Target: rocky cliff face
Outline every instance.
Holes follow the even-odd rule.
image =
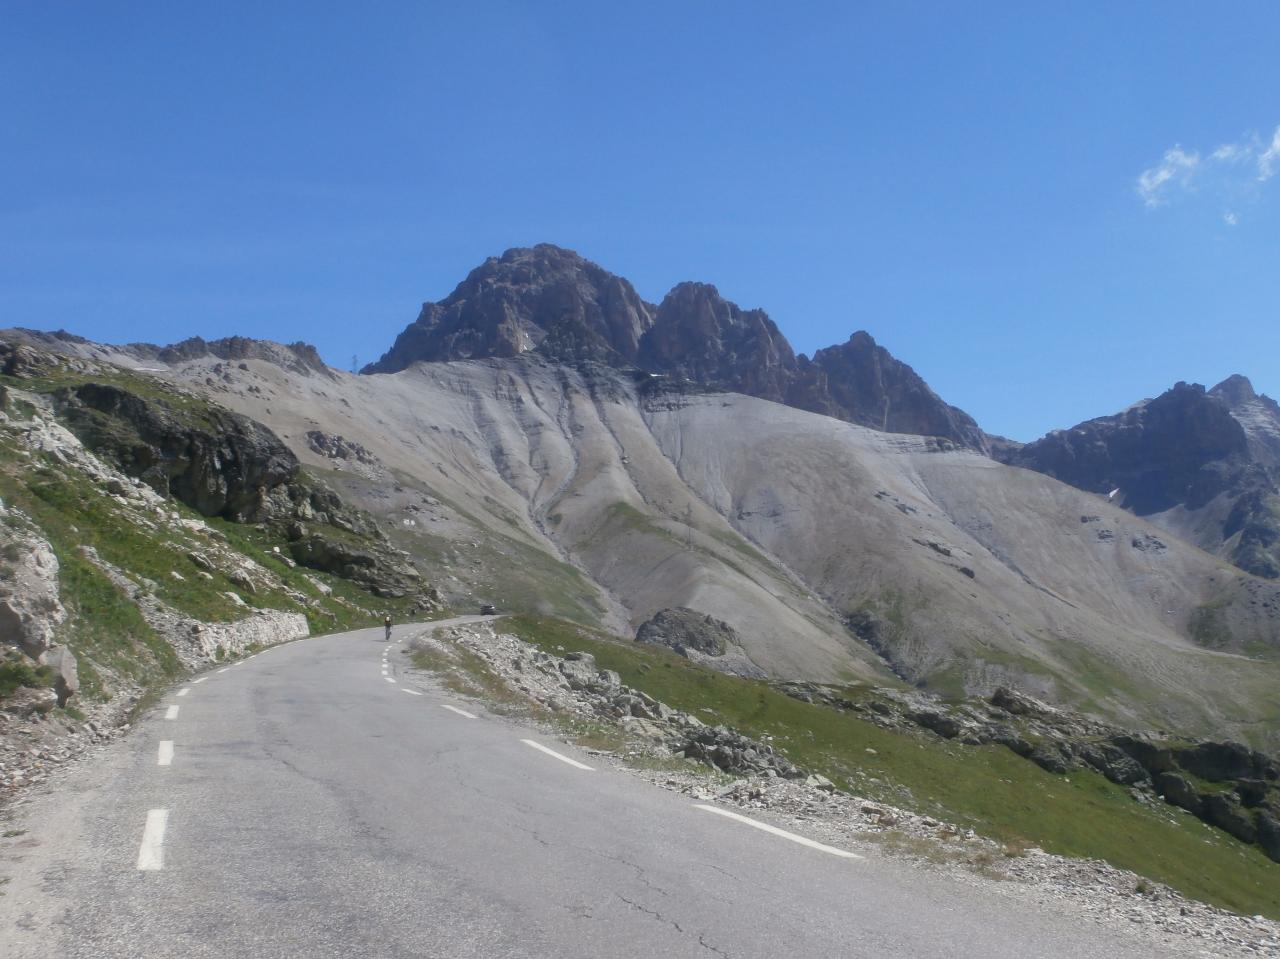
[[[867,333],[861,331],[852,335],[846,343],[817,351],[811,361],[802,355],[796,375],[789,386],[786,401],[790,405],[883,431],[943,437],[970,448],[987,451],[986,439],[976,422],[964,412],[943,402],[908,365],[896,359]]]
[[[744,310],[721,297],[716,287],[709,284],[686,282],[675,287],[659,305],[654,324],[642,341],[637,361],[643,368],[685,378],[699,384],[741,392],[781,402],[796,371],[797,360],[788,342],[764,310]]]
[[[1280,407],[1267,397],[1256,394],[1246,377],[1234,376],[1210,390],[1195,384],[1179,383],[1156,399],[1141,402],[1121,413],[1088,421],[1018,448],[1002,446],[993,451],[1002,461],[1043,472],[1083,489],[1110,496],[1134,513],[1152,518],[1204,548],[1221,554],[1247,571],[1269,578],[1280,578],[1280,499],[1277,488],[1280,458]]]
[[[208,405],[197,414],[185,415],[120,387],[95,382],[60,388],[54,395],[58,414],[89,448],[112,459],[127,474],[141,479],[161,494],[171,494],[205,516],[222,516],[239,522],[257,520],[267,497],[275,488],[294,479],[299,469],[297,458],[269,429],[246,417]]]
[[[723,389],[781,402],[880,430],[937,436],[986,452],[985,436],[969,416],[943,402],[910,367],[894,358],[863,331],[844,344],[820,351],[810,360],[797,354],[764,310],[745,310],[724,298],[711,284],[687,282],[676,285],[656,308],[641,299],[630,283],[568,250],[545,244],[529,249],[513,249],[477,268],[445,301],[425,304],[417,320],[402,332],[389,352],[362,372],[392,374],[416,362],[511,356],[533,351],[559,361],[595,361],[618,367],[634,366],[707,389]]]

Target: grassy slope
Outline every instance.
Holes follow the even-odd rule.
[[[624,643],[561,621],[536,617],[514,617],[507,623],[519,636],[549,651],[578,649],[593,653],[601,667],[618,671],[625,683],[710,722],[727,723],[754,737],[768,736],[794,762],[823,773],[852,792],[938,816],[1007,843],[1030,843],[1062,855],[1100,859],[1169,885],[1187,895],[1241,912],[1280,918],[1280,864],[1172,807],[1150,808],[1134,801],[1126,790],[1091,772],[1077,771],[1067,777],[1051,775],[1002,747],[967,747],[927,734],[889,731],[845,713],[792,699],[762,683],[728,676],[696,666],[670,652]]]
[[[102,558],[137,580],[150,580],[158,598],[182,614],[206,621],[227,621],[243,617],[246,611],[224,594],[234,590],[248,606],[305,613],[313,633],[375,625],[386,609],[398,617],[407,600],[380,599],[335,576],[291,568],[270,549],[282,543],[256,528],[213,519],[207,522],[224,536],[232,548],[249,556],[317,605],[305,605],[279,590],[244,591],[216,571],[211,582],[199,577],[184,551],[210,546],[208,540],[193,532],[176,530],[166,524],[146,525],[135,512],[106,494],[75,469],[41,456],[26,460],[12,443],[0,435],[0,497],[26,514],[52,546],[60,566],[59,593],[70,615],[60,639],[76,652],[83,695],[97,700],[107,694],[98,666],[146,687],[172,680],[184,671],[172,648],[145,622],[135,602],[82,554],[81,546],[92,546]],[[198,515],[174,500],[167,507],[189,519]],[[324,596],[314,582],[327,584],[333,597]],[[185,577],[180,580],[170,575],[175,569]],[[341,596],[349,605],[334,601]]]

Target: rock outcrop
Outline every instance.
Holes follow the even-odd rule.
[[[206,516],[221,516],[241,523],[259,518],[264,502],[274,489],[293,480],[300,468],[295,455],[269,429],[248,418],[204,402],[198,410],[181,411],[112,384],[87,383],[60,389],[54,395],[58,415],[87,448],[115,463],[127,475],[139,478],[161,494],[169,494]]]
[[[47,653],[57,642],[57,631],[66,619],[67,614],[59,598],[59,563],[49,543],[33,531],[16,524],[0,523],[0,644],[12,646],[34,660]]]
[[[779,683],[777,688],[795,698],[851,712],[888,729],[923,728],[941,737],[968,746],[1000,745],[1051,773],[1062,776],[1078,769],[1092,770],[1116,784],[1132,788],[1135,799],[1149,803],[1160,798],[1247,843],[1257,843],[1269,857],[1280,863],[1280,760],[1238,742],[1194,741],[1151,733],[1136,734],[1048,704],[1011,688],[999,687],[986,699],[950,704],[927,694],[881,689],[864,689],[854,698],[846,691],[808,683]]]
[[[515,356],[530,351],[563,362],[592,361],[659,375],[668,387],[741,392],[882,430],[936,436],[965,447],[986,451],[986,437],[967,414],[943,402],[910,367],[892,357],[865,332],[856,333],[846,344],[819,351],[812,360],[797,354],[764,310],[745,310],[725,298],[710,283],[680,282],[656,307],[643,301],[629,282],[567,250],[544,243],[531,249],[513,249],[482,264],[442,302],[425,304],[418,318],[400,334],[392,348],[363,373],[394,373],[416,362]]]
[[[662,610],[638,628],[636,642],[667,647],[685,656],[692,650],[707,656],[722,657],[730,647],[739,645],[736,632],[727,623],[689,608],[677,607]]]

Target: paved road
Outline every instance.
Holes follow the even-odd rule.
[[[451,698],[405,666],[402,643],[422,627],[403,626],[389,645],[373,629],[279,646],[171,692],[131,734],[69,774],[59,791],[32,803],[18,860],[0,864],[13,879],[0,899],[0,953],[7,959],[58,957],[613,957],[1017,957],[1153,957],[1058,915],[1011,905],[954,881],[922,879],[918,871],[808,846],[709,811],[683,797],[606,768],[582,769],[524,742],[530,740],[589,767],[592,758]]]

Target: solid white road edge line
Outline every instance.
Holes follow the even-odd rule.
[[[167,823],[168,809],[151,809],[147,814],[137,862],[137,870],[160,870],[163,865],[163,841]]]
[[[441,704],[443,708],[469,719],[476,719],[477,716],[465,710],[448,704]]]
[[[185,696],[190,692],[190,687],[187,687],[180,690],[176,695],[180,697]]]
[[[180,707],[177,705],[169,705],[164,718],[167,720],[173,720],[178,718],[179,711]]]
[[[527,739],[521,739],[522,742],[573,767],[586,771],[593,771],[592,767],[588,766],[569,757],[563,755],[535,741]]]
[[[174,753],[174,741],[163,740],[159,743],[157,763],[158,766],[167,766],[171,765]]]
[[[719,807],[705,804],[694,804],[694,808],[699,809],[738,821],[763,831],[789,840],[799,844],[843,858],[862,859],[860,855],[821,843]]]
[[[418,696],[424,695],[421,692],[401,687],[401,691],[408,694]]]

